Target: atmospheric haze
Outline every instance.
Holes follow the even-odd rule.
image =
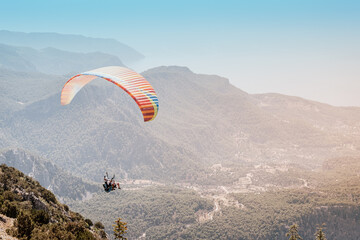
[[[187,66],[195,72],[220,75],[229,78],[231,83],[248,93],[257,93],[274,92],[301,97],[340,106],[360,106],[360,96],[358,92],[360,88],[360,34],[358,30],[360,25],[360,3],[356,1],[267,1],[263,0],[253,1],[161,1],[118,1],[112,0],[104,2],[94,1],[39,1],[2,1],[0,12],[0,29],[27,32],[54,32],[76,34],[94,37],[113,38],[130,46],[146,56],[143,61],[129,66],[139,71],[162,65],[174,65]]]

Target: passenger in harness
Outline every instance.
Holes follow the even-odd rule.
[[[116,188],[121,189],[120,185],[117,181],[116,183],[114,179],[115,177],[115,173],[111,179],[109,179],[108,174],[106,171],[106,175],[104,177],[104,183],[103,185],[105,192],[110,192],[116,190]]]

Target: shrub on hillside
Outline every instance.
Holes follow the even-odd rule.
[[[14,203],[9,201],[10,200],[5,200],[1,207],[1,213],[2,213],[7,216],[12,218],[16,218],[19,212],[17,207]]]
[[[42,192],[42,196],[49,204],[50,202],[57,203],[57,201],[55,195],[51,192],[45,189],[44,188]]]
[[[93,226],[93,222],[89,219],[85,219],[86,224],[87,223],[89,227]]]
[[[48,224],[50,220],[50,216],[49,215],[46,211],[42,210],[37,210],[33,209],[32,211],[31,209],[31,216],[33,221],[39,225]]]
[[[34,226],[32,222],[31,217],[27,214],[20,211],[20,212],[17,217],[17,228],[19,237],[24,237],[28,239],[30,239],[32,231],[34,228]]]
[[[100,222],[96,222],[94,226],[96,228],[100,229],[104,229],[104,225]]]

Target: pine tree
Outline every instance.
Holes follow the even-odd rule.
[[[317,230],[316,234],[315,232],[316,240],[327,240],[325,236],[325,232],[324,234],[322,227],[318,227]]]
[[[294,224],[295,225],[290,226],[288,233],[285,235],[288,237],[290,237],[289,240],[302,240],[302,239],[298,233],[298,225]]]
[[[115,239],[127,240],[127,238],[122,235],[126,234],[127,228],[127,224],[126,222],[122,222],[121,219],[122,218],[118,218],[115,222],[116,224],[112,225],[114,226],[114,233]]]

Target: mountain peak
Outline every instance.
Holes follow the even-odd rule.
[[[149,69],[142,73],[145,73],[143,74],[158,73],[187,73],[194,74],[188,67],[184,66],[179,66],[174,65],[170,66],[161,66]]]

